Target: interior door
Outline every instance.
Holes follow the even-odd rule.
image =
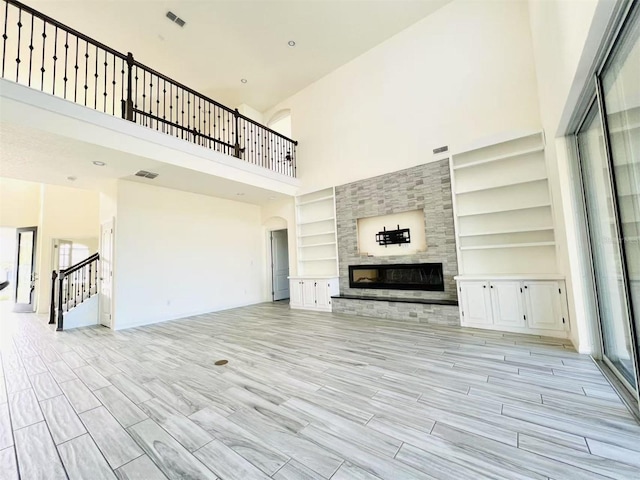
[[[287,232],[285,228],[284,230],[271,231],[272,268],[273,301],[290,298],[288,274],[289,275],[288,243]]]
[[[100,296],[100,323],[105,326],[112,327],[112,308],[113,274],[113,254],[114,222],[112,220],[101,225],[100,251],[99,268],[100,276],[99,280]]]
[[[35,270],[36,258],[37,227],[17,228],[17,237],[16,284],[16,292],[14,312],[31,312],[35,311],[35,290],[37,275]]]

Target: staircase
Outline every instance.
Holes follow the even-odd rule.
[[[65,314],[97,294],[99,292],[98,287],[98,270],[99,254],[95,253],[86,259],[66,269],[52,272],[51,300],[49,324],[55,324],[57,321],[57,331],[62,331],[64,328],[64,318]]]

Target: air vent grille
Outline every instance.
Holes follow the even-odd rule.
[[[166,12],[166,17],[176,24],[181,27],[185,27],[183,26],[187,23],[182,19],[177,16],[177,15],[170,11]]]
[[[137,176],[151,179],[155,179],[158,175],[157,173],[150,172],[142,170],[140,170],[134,175]]]
[[[441,153],[448,152],[448,146],[444,146],[434,149],[433,150],[433,154],[437,154]]]

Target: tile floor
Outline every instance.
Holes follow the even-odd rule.
[[[291,310],[285,305],[264,304],[117,332],[99,326],[56,333],[41,315],[3,313],[0,322],[0,478],[5,479],[202,479],[466,479],[555,479],[640,478],[640,426],[632,418],[590,359],[575,353],[567,341],[495,332],[414,324]],[[213,365],[219,359],[229,360],[226,366]]]

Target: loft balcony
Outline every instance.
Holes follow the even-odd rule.
[[[17,1],[3,0],[4,5],[0,4],[3,34],[1,74],[2,78],[95,110],[233,157],[239,160],[292,178],[296,178],[296,150],[297,142],[192,89],[137,61],[132,53],[122,53]]]

